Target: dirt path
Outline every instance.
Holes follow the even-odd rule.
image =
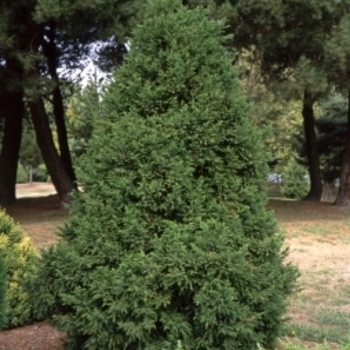
[[[25,198],[42,197],[44,196],[56,194],[56,191],[54,187],[51,183],[35,183],[37,182],[30,184],[29,183],[23,184],[17,184],[16,187],[16,194],[17,198]]]

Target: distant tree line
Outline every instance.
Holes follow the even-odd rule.
[[[192,7],[202,5],[210,7],[212,16],[227,23],[226,31],[233,36],[228,45],[242,65],[242,84],[249,98],[258,108],[252,108],[251,118],[261,126],[272,125],[272,133],[269,142],[278,164],[282,146],[291,149],[294,141],[293,133],[300,132],[298,154],[305,159],[310,178],[310,189],[305,199],[319,201],[322,194],[322,183],[340,178],[340,189],[335,203],[340,206],[350,205],[350,114],[349,110],[350,34],[350,0],[313,0],[309,1],[293,0],[252,1],[232,0],[225,2],[221,0],[188,0],[183,2]],[[0,37],[0,126],[2,131],[0,161],[0,206],[14,203],[17,168],[21,153],[20,146],[26,132],[23,121],[27,118],[35,136],[37,145],[48,172],[61,200],[67,200],[68,193],[76,187],[75,160],[83,150],[91,132],[91,120],[98,112],[92,95],[78,106],[77,100],[82,100],[82,93],[71,94],[68,87],[73,84],[70,72],[84,65],[84,59],[90,56],[93,47],[102,44],[94,56],[96,65],[105,72],[113,69],[123,61],[127,52],[126,47],[131,29],[143,18],[143,1],[105,0],[99,2],[39,0],[13,1],[2,1]],[[341,96],[342,112],[325,106],[325,102],[334,100]],[[295,126],[296,111],[299,107],[300,123]],[[322,118],[316,117],[319,109]]]

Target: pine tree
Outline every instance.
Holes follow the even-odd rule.
[[[75,187],[75,176],[67,140],[64,109],[64,87],[68,80],[72,81],[76,68],[83,68],[92,48],[99,48],[94,56],[104,68],[114,67],[122,59],[125,52],[125,43],[131,28],[138,19],[142,6],[138,0],[106,0],[89,2],[78,0],[66,2],[47,0],[22,1],[5,1],[1,4],[7,9],[0,14],[0,58],[2,63],[0,67],[0,117],[4,126],[0,158],[0,204],[5,207],[16,201],[15,190],[17,168],[22,132],[22,121],[25,115],[25,104],[29,107],[38,145],[43,156],[44,161],[61,202],[69,201],[69,194]],[[48,113],[44,100],[52,102],[53,113],[57,130],[59,153],[55,146],[48,120]],[[110,59],[112,51],[114,59]]]
[[[283,238],[276,234],[276,224],[272,214],[265,210],[267,164],[261,134],[249,122],[247,115],[248,106],[241,91],[236,70],[232,68],[232,58],[225,48],[224,24],[210,19],[203,8],[190,10],[178,0],[153,0],[148,4],[144,23],[135,30],[126,62],[116,73],[102,104],[102,116],[95,127],[86,154],[82,157],[80,174],[85,192],[76,195],[71,208],[71,218],[61,232],[61,239],[58,245],[44,252],[34,294],[37,316],[54,318],[67,335],[69,349],[175,349],[180,340],[183,350],[209,350],[256,349],[258,343],[271,347],[279,333],[287,303],[287,297],[294,289],[297,272],[293,267],[284,263],[286,252],[282,250]]]
[[[299,1],[292,0],[276,1],[267,1],[253,0],[248,2],[244,0],[230,0],[226,2],[215,0],[216,5],[223,6],[222,10],[229,19],[230,26],[228,30],[234,34],[232,45],[237,49],[245,51],[250,50],[256,54],[260,61],[263,74],[279,94],[287,99],[294,98],[301,100],[303,105],[302,111],[305,138],[307,142],[306,153],[310,178],[310,190],[306,199],[318,201],[321,197],[322,191],[322,186],[319,155],[317,149],[317,135],[315,129],[315,118],[314,111],[316,102],[322,97],[326,96],[333,86],[348,85],[347,72],[350,70],[346,67],[349,60],[348,48],[349,26],[348,14],[350,7],[350,1],[325,0]],[[350,141],[348,155],[350,160]]]
[[[337,94],[331,94],[321,105],[322,109],[322,113],[320,117],[317,118],[315,123],[316,125],[318,137],[318,151],[320,155],[322,177],[325,182],[334,183],[336,179],[340,179],[342,159],[344,152],[344,146],[346,142],[348,104],[344,96]],[[300,141],[304,141],[300,153],[302,156],[305,149],[305,140]]]

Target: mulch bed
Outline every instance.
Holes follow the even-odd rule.
[[[0,350],[63,350],[64,340],[64,335],[52,327],[48,321],[37,323],[31,325],[8,330],[0,331]]]

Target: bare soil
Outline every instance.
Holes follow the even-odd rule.
[[[7,213],[10,215],[21,225],[25,232],[29,234],[33,242],[36,247],[41,247],[53,244],[57,239],[57,228],[61,225],[68,216],[68,211],[62,209],[60,201],[53,188],[52,184],[44,183],[36,183],[31,185],[27,184],[23,184],[17,185],[17,197],[19,198],[16,204],[6,208]]]
[[[286,239],[285,244],[290,250],[288,260],[299,267],[301,274],[300,282],[301,290],[297,295],[292,298],[289,314],[293,322],[304,326],[327,327],[333,327],[324,322],[324,316],[321,321],[322,312],[335,311],[342,315],[350,315],[350,266],[348,262],[350,254],[350,209],[337,208],[329,203],[317,203],[290,201],[278,199],[271,199],[268,205],[268,209],[273,210],[277,218],[279,227],[285,234]],[[7,208],[8,212],[21,224],[26,232],[30,235],[37,246],[43,246],[53,244],[57,239],[57,227],[62,224],[67,217],[67,212],[61,209],[57,196],[53,195],[39,199],[33,198],[32,191],[37,194],[41,193],[52,194],[52,187],[46,184],[33,187],[19,186],[22,199],[14,206]],[[0,350],[63,350],[63,336],[48,323],[44,322],[7,331],[0,332]],[[303,342],[311,349],[315,347],[315,343],[309,342]],[[344,333],[349,333],[348,326],[344,328]],[[332,349],[337,349],[336,345],[331,345]]]
[[[33,183],[17,184],[16,187],[16,194],[17,198],[40,197],[56,194],[56,191],[52,183],[46,183],[42,182],[42,183],[35,182]]]

